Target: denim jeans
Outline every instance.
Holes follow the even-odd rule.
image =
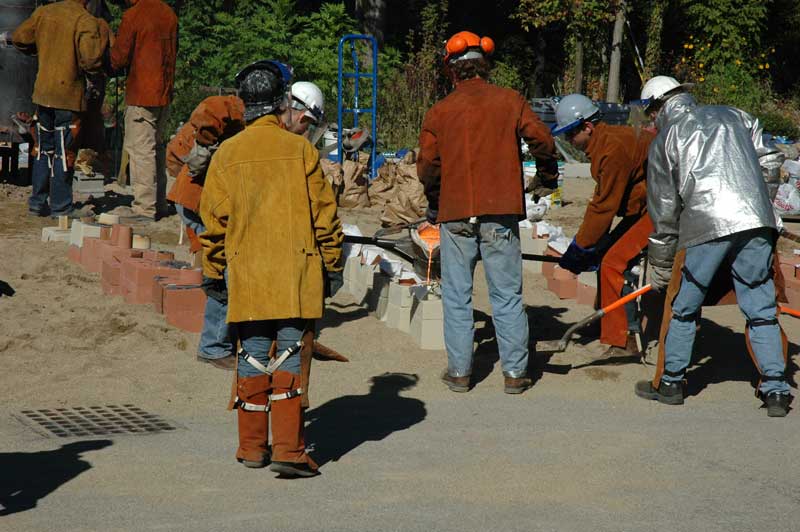
[[[675,382],[681,380],[690,361],[696,330],[695,317],[700,309],[711,281],[720,267],[730,268],[739,307],[746,317],[751,346],[762,375],[769,377],[784,377],[785,366],[780,329],[776,319],[777,314],[775,290],[771,276],[773,255],[772,230],[767,228],[741,232],[688,248],[680,289],[673,303],[673,317],[670,323],[665,343],[665,371],[664,380]],[[785,380],[763,380],[759,390],[766,394],[773,392],[788,393],[789,387]]]
[[[444,337],[448,358],[448,371],[451,376],[467,376],[471,374],[473,357],[474,325],[472,297],[474,269],[479,258],[483,260],[501,364],[505,376],[518,378],[527,374],[529,333],[527,317],[522,299],[522,263],[517,216],[506,216],[483,216],[474,224],[467,221],[454,221],[441,224],[441,252],[442,293],[444,316]]]
[[[29,212],[45,215],[49,211],[53,216],[69,214],[73,209],[72,180],[72,168],[65,169],[67,147],[71,146],[73,135],[70,127],[73,119],[73,111],[37,106],[39,125],[37,129],[38,155],[34,161],[32,171],[32,191],[28,204]]]
[[[226,302],[221,302],[212,298],[207,298],[204,316],[204,325],[201,334],[198,355],[203,358],[210,359],[218,359],[234,354],[234,341],[231,331],[231,327],[226,322],[228,306]],[[187,226],[197,234],[203,233],[205,229],[199,216],[194,212],[176,203],[176,211]]]
[[[273,340],[277,340],[277,352],[278,356],[286,350],[296,344],[302,337],[306,323],[304,319],[283,319],[276,320],[233,323],[244,350],[262,364],[266,366],[269,361],[268,356]],[[279,366],[279,370],[299,375],[301,364],[300,354],[298,350],[290,356]],[[238,364],[238,377],[255,377],[263,373],[240,357]]]

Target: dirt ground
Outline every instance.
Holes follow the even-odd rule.
[[[0,297],[0,446],[19,457],[48,452],[68,442],[44,438],[16,420],[20,410],[100,404],[134,404],[183,426],[180,435],[115,437],[114,447],[87,455],[93,469],[38,500],[38,509],[0,519],[1,530],[257,530],[254,523],[269,515],[273,530],[457,530],[648,530],[688,514],[697,527],[671,527],[676,530],[788,530],[800,488],[792,471],[793,451],[773,444],[798,438],[797,411],[771,425],[752,394],[753,369],[744,349],[743,318],[736,307],[715,307],[704,313],[689,381],[688,404],[679,410],[634,399],[634,381],[651,377],[653,368],[631,361],[597,360],[603,349],[590,330],[563,354],[532,358],[536,386],[518,399],[504,396],[486,286],[479,266],[476,276],[476,387],[468,394],[451,394],[437,379],[447,360],[443,351],[419,351],[405,334],[387,328],[343,293],[330,302],[319,325],[320,341],[351,358],[350,364],[315,363],[310,396],[318,417],[310,425],[309,441],[326,464],[317,484],[282,484],[274,489],[265,475],[263,491],[237,493],[248,511],[239,513],[226,501],[254,477],[233,462],[236,417],[225,410],[231,375],[194,361],[199,336],[174,329],[147,306],[127,305],[121,298],[103,296],[97,274],[88,274],[66,260],[66,244],[40,242],[41,228],[54,222],[26,215],[26,190],[2,186],[0,190],[0,278],[15,294]],[[553,297],[540,276],[525,273],[524,284],[533,339],[554,339],[591,310]],[[576,178],[566,183],[566,205],[549,218],[573,234],[594,184]],[[177,249],[179,225],[175,217],[135,229],[150,235],[158,247]],[[388,395],[376,390],[375,379],[388,372],[412,376],[413,385]],[[307,496],[318,502],[316,513],[286,505],[276,514],[263,498]],[[669,455],[663,443],[650,445],[663,425],[671,436],[685,429],[688,439],[679,445],[683,458]],[[377,228],[378,212],[368,209],[340,213],[347,223],[357,223],[366,235]],[[794,357],[800,340],[800,322],[783,317]],[[729,518],[707,510],[727,501],[738,501]],[[781,521],[770,527],[758,508],[780,509]],[[773,455],[758,454],[766,441],[773,445]],[[764,435],[748,434],[747,426],[758,426]],[[345,436],[351,432],[363,439],[352,442]],[[8,479],[0,482],[1,498]],[[456,516],[469,516],[466,526]]]

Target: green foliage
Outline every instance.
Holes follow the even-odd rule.
[[[535,28],[541,28],[566,19],[571,30],[591,29],[598,24],[611,22],[615,19],[617,2],[613,0],[520,0],[517,10],[513,17],[517,19],[525,31]]]
[[[421,14],[420,32],[410,31],[407,41],[407,47],[411,50],[404,65],[384,77],[387,81],[383,84],[380,95],[379,136],[387,147],[393,149],[417,146],[421,126],[425,113],[444,93],[444,84],[441,76],[442,68],[442,44],[447,36],[447,26],[448,0],[436,0],[423,7]]]
[[[698,59],[706,64],[731,63],[738,59],[744,62],[760,52],[759,48],[762,34],[767,17],[767,9],[772,0],[680,0],[679,4],[685,11],[686,28],[692,37],[699,39],[695,52]],[[692,42],[686,42],[683,47],[693,46]]]
[[[792,138],[798,138],[800,132],[788,104],[779,104],[768,83],[755,77],[746,66],[734,64],[715,65],[705,77],[703,82],[698,83],[694,91],[698,101],[705,104],[734,106],[747,112],[759,118],[765,131],[775,135],[782,135]]]
[[[514,89],[521,92],[524,87],[524,81],[520,72],[517,68],[512,65],[501,61],[495,61],[490,77],[489,81],[497,85]]]

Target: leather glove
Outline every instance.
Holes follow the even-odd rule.
[[[651,264],[649,265],[650,273],[650,282],[652,289],[659,292],[665,290],[669,285],[672,274],[672,267],[661,267]]]
[[[588,271],[595,271],[598,269],[599,259],[594,247],[588,248],[582,248],[577,244],[574,238],[564,254],[560,259],[558,263],[560,267],[568,270],[575,274],[579,274]]]
[[[326,278],[325,297],[332,297],[342,288],[343,284],[343,271],[332,272],[328,271],[326,274]]]
[[[201,288],[208,297],[222,303],[227,303],[228,297],[228,293],[227,286],[224,279],[215,279],[204,276]]]
[[[425,215],[426,220],[432,225],[437,225],[438,209],[432,209],[430,206],[426,208]]]

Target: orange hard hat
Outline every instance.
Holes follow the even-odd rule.
[[[476,34],[468,31],[462,31],[453,35],[447,42],[445,46],[445,56],[444,60],[447,64],[450,60],[478,58],[478,55],[468,56],[468,52],[485,56],[491,55],[495,49],[495,43],[490,37],[480,37]]]

